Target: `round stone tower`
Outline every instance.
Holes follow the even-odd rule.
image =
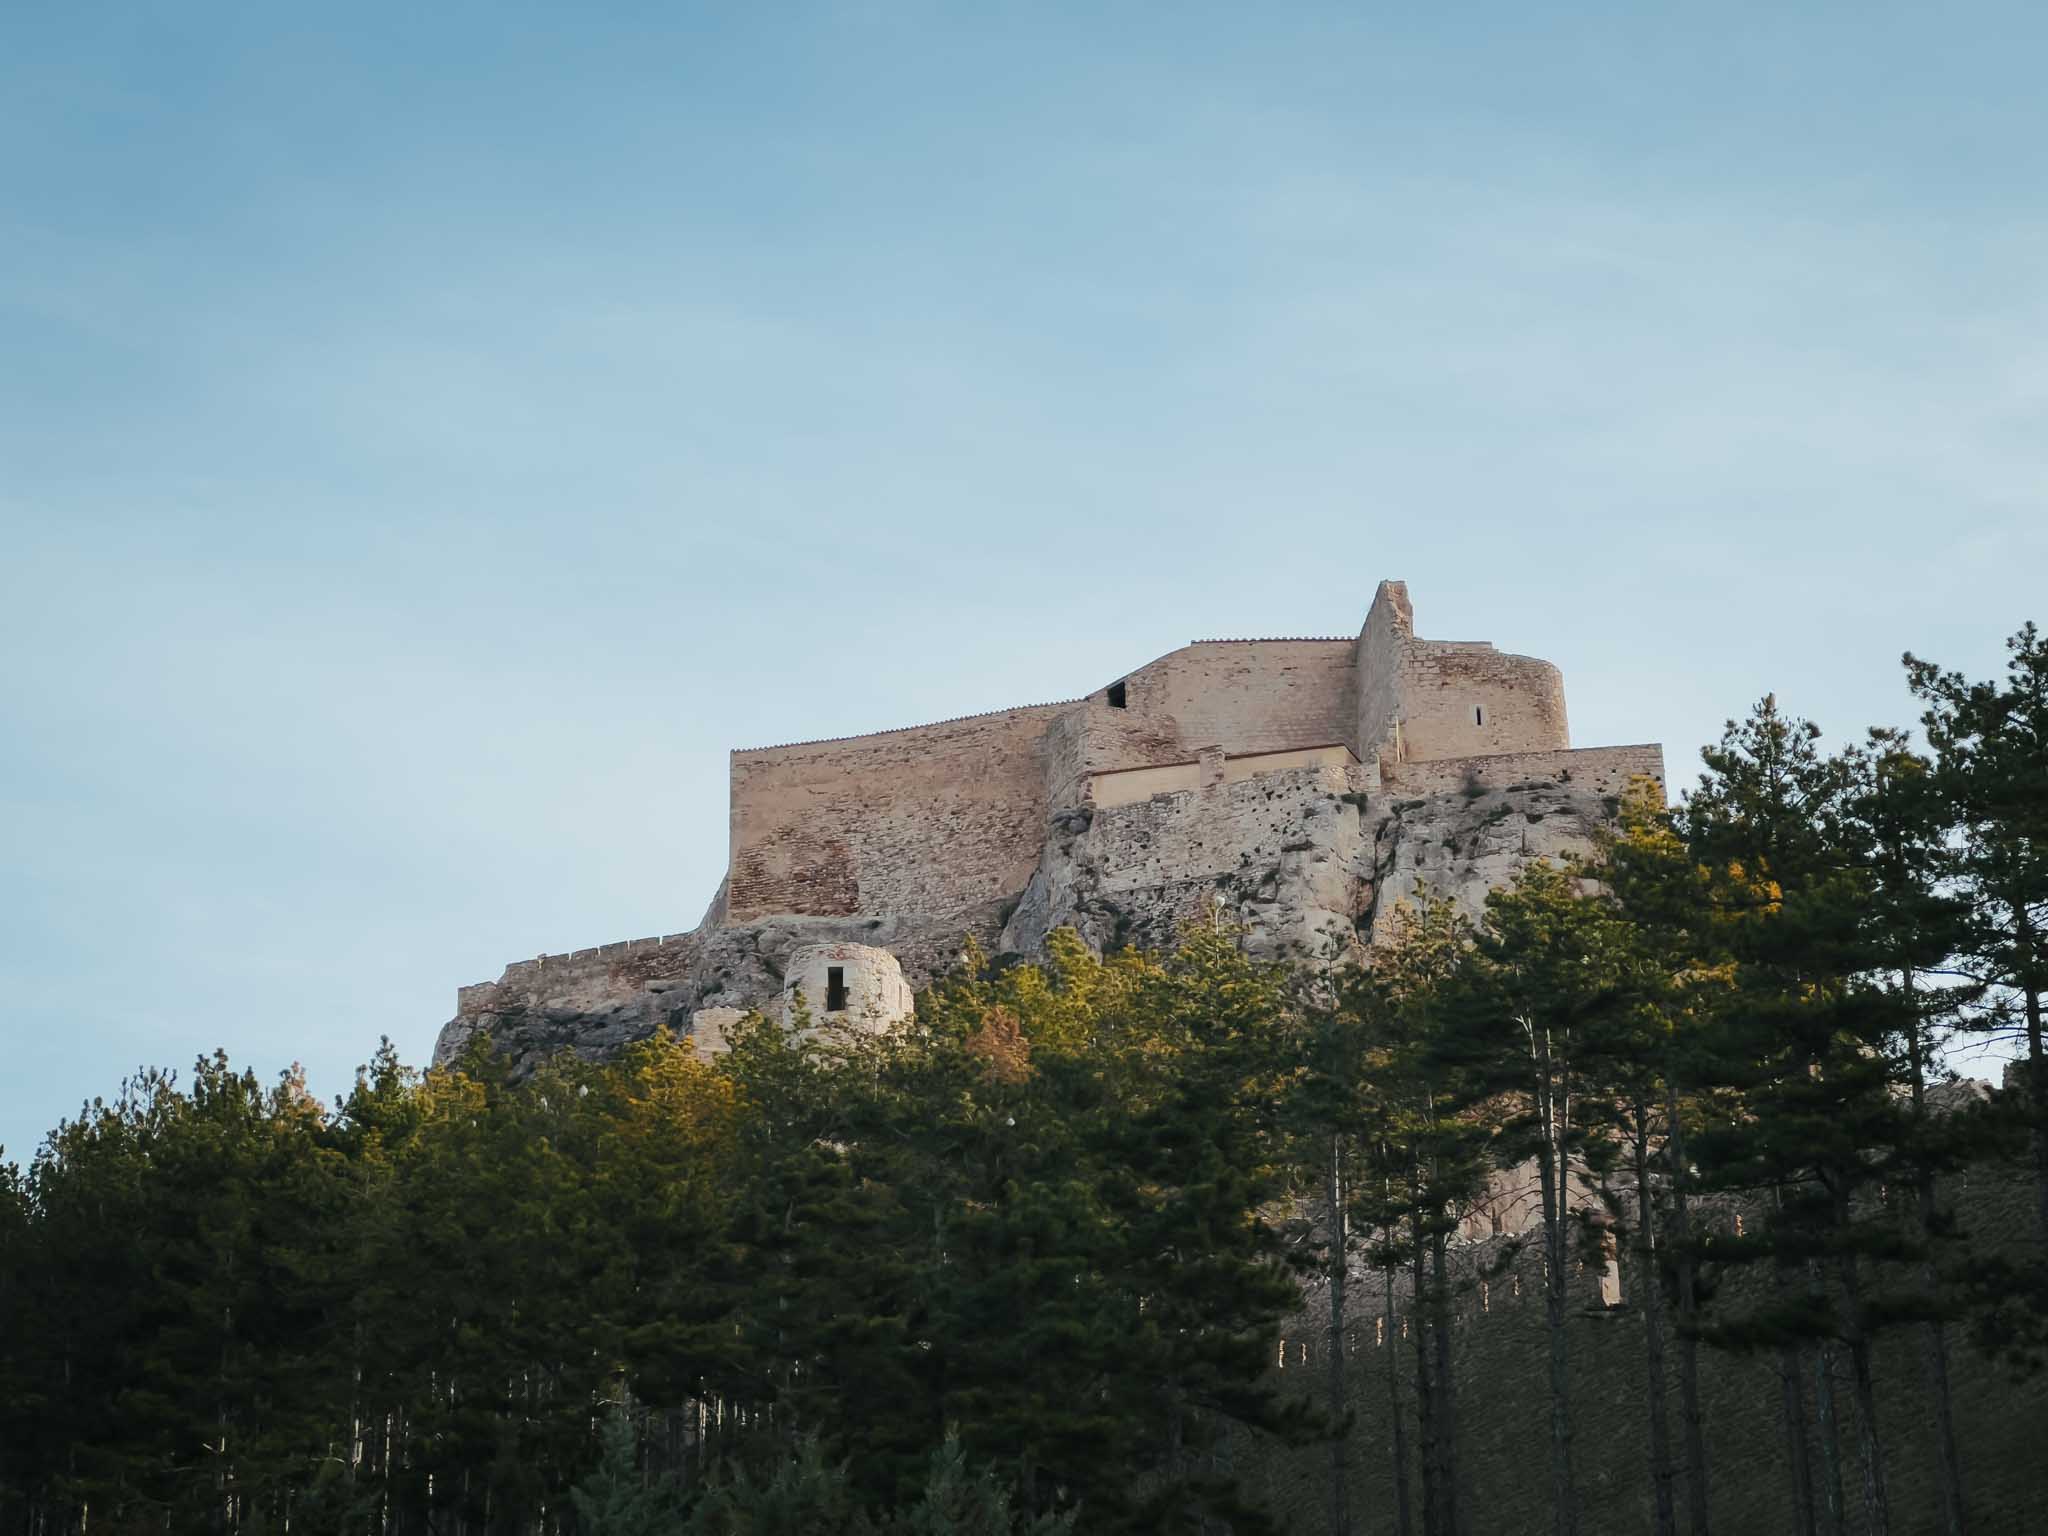
[[[884,949],[849,943],[835,943],[801,947],[791,954],[784,980],[782,1017],[785,1027],[795,1027],[798,994],[809,1011],[812,1029],[850,1028],[879,1033],[910,1017],[914,1011],[913,994],[894,955]]]

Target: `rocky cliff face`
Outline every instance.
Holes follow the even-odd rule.
[[[1613,812],[1629,774],[1661,769],[1654,749],[1607,750],[1426,764],[1406,773],[1320,763],[1198,785],[1121,804],[1084,803],[1051,814],[1038,864],[1025,886],[1003,900],[933,916],[773,917],[731,923],[721,895],[695,931],[515,963],[495,982],[465,989],[434,1050],[437,1064],[457,1060],[480,1034],[522,1070],[560,1049],[602,1057],[663,1027],[688,1034],[694,1012],[712,1008],[771,1009],[779,1003],[791,955],[804,946],[845,941],[889,950],[916,987],[953,965],[971,936],[987,955],[1037,956],[1053,929],[1069,925],[1096,949],[1170,945],[1179,924],[1217,912],[1246,926],[1251,949],[1265,957],[1310,959],[1365,954],[1389,932],[1388,914],[1423,888],[1450,895],[1471,913],[1524,862],[1585,850]]]

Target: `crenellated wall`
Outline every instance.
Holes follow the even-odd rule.
[[[681,933],[617,942],[562,954],[547,954],[507,964],[498,980],[458,987],[458,1013],[473,1012],[506,1003],[614,987],[621,971],[638,975],[635,967],[626,964],[634,955],[652,963],[664,949],[684,946],[694,935]]]

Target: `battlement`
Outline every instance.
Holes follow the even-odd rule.
[[[508,964],[497,980],[457,987],[458,1013],[469,1014],[487,1007],[502,992],[535,989],[575,978],[602,975],[618,961],[633,954],[657,950],[666,945],[675,945],[691,937],[687,932],[620,941],[561,954],[545,954]]]

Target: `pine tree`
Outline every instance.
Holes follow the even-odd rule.
[[[602,1447],[599,1463],[568,1491],[577,1518],[578,1536],[673,1536],[680,1526],[679,1495],[672,1479],[644,1477],[639,1465],[638,1444],[631,1413],[624,1403],[613,1403],[606,1415],[600,1432]]]
[[[1957,874],[1975,920],[1962,948],[1978,978],[1999,1005],[1994,1024],[2017,1012],[2028,1057],[2022,1081],[2033,1148],[2038,1229],[2048,1244],[2048,1043],[2044,1043],[2044,996],[2048,996],[2048,642],[2031,622],[2007,640],[2008,664],[2004,682],[1975,682],[1908,655],[1904,658],[1911,692],[1927,706],[1922,720],[1935,762],[1936,782],[1961,830]]]
[[[1646,778],[1632,783],[1623,796],[1615,828],[1601,839],[1599,877],[1621,905],[1636,996],[1602,1068],[1621,1118],[1636,1187],[1635,1235],[1639,1244],[1653,1490],[1669,1467],[1668,1430],[1661,1425],[1664,1281],[1667,1268],[1674,1293],[1681,1427],[1688,1527],[1693,1536],[1710,1536],[1711,1516],[1699,1368],[1702,1293],[1691,1206],[1694,1170],[1688,1148],[1691,1124],[1713,1093],[1715,1074],[1706,1023],[1729,978],[1728,967],[1713,962],[1701,931],[1706,913],[1701,880],[1666,806],[1662,786]],[[1661,1176],[1667,1199],[1661,1212],[1653,1199],[1653,1183]],[[1653,1500],[1660,1526],[1669,1518],[1661,1491]]]
[[[780,1455],[763,1470],[740,1467],[697,1502],[685,1531],[692,1536],[878,1536],[855,1492],[845,1463],[829,1461],[818,1439],[804,1436],[789,1454]]]
[[[1582,889],[1580,877],[1542,862],[1526,867],[1510,886],[1489,895],[1464,1009],[1462,1049],[1467,1059],[1513,1107],[1501,1130],[1497,1155],[1510,1164],[1531,1157],[1538,1170],[1551,1414],[1550,1481],[1553,1527],[1558,1536],[1573,1536],[1579,1527],[1573,1464],[1567,1321],[1579,1218],[1575,1181],[1595,1143],[1590,1134],[1599,1123],[1587,1115],[1598,1055],[1597,1036],[1626,1001],[1625,946],[1611,901]]]
[[[1377,1047],[1385,990],[1373,973],[1355,967],[1333,972],[1324,966],[1297,980],[1301,1070],[1285,1098],[1306,1205],[1314,1211],[1309,1238],[1318,1245],[1327,1312],[1324,1346],[1325,1430],[1329,1440],[1325,1522],[1332,1536],[1346,1536],[1352,1530],[1348,1466],[1352,1423],[1348,1379],[1349,1276],[1353,1258],[1372,1228],[1357,1215],[1372,1203],[1360,1195],[1376,1181],[1369,1149],[1385,1147],[1391,1107],[1384,1094],[1386,1053]],[[1374,1213],[1381,1222],[1392,1220],[1385,1212]]]
[[[1916,1242],[1921,1251],[1923,1361],[1934,1418],[1936,1481],[1947,1536],[1963,1536],[1967,1523],[1962,1471],[1955,1430],[1939,1249],[1955,1246],[1954,1226],[1938,1199],[1937,1181],[1965,1152],[1950,1119],[1934,1116],[1927,1090],[1940,1073],[1940,1053],[1959,1013],[1979,995],[1973,986],[1926,985],[1930,972],[1947,971],[1951,957],[1967,942],[1970,904],[1953,893],[1949,806],[1928,760],[1913,752],[1903,732],[1872,730],[1866,748],[1847,757],[1852,780],[1848,809],[1868,865],[1869,928],[1879,973],[1891,987],[1900,1031],[1894,1059],[1902,1059],[1912,1116],[1911,1143],[1905,1150],[1915,1194]]]
[[[1817,1384],[1830,1511],[1840,1459],[1832,1438],[1830,1353],[1838,1342],[1848,1353],[1862,1465],[1864,1520],[1874,1536],[1890,1527],[1886,1450],[1879,1433],[1873,1358],[1876,1331],[1899,1311],[1875,1293],[1883,1265],[1900,1257],[1897,1224],[1883,1216],[1876,1191],[1904,1168],[1912,1118],[1895,1095],[1891,1048],[1904,1024],[1899,998],[1875,979],[1885,955],[1881,927],[1873,922],[1872,871],[1852,810],[1853,760],[1820,756],[1815,726],[1782,715],[1769,697],[1706,756],[1708,773],[1684,809],[1695,858],[1713,872],[1717,918],[1738,968],[1726,1015],[1728,1060],[1738,1063],[1743,1117],[1718,1129],[1714,1152],[1726,1184],[1770,1191],[1774,1209],[1746,1249],[1807,1271],[1806,1290],[1720,1334],[1723,1339],[1807,1337],[1821,1356]]]
[[[1371,1145],[1399,1152],[1404,1168],[1382,1167],[1382,1189],[1406,1179],[1409,1260],[1413,1281],[1418,1419],[1423,1452],[1425,1528],[1456,1536],[1468,1526],[1461,1473],[1448,1248],[1451,1236],[1488,1186],[1496,1127],[1490,1096],[1496,1084],[1488,1071],[1473,1071],[1455,1017],[1472,957],[1473,929],[1453,901],[1424,891],[1390,923],[1392,937],[1371,968],[1379,1004],[1367,1014],[1375,1019],[1373,1071],[1385,1113],[1375,1121]]]
[[[950,1437],[932,1456],[930,1473],[918,1504],[884,1528],[892,1536],[1062,1536],[1073,1529],[1077,1513],[1045,1514],[1026,1520],[1013,1512],[1008,1492],[987,1473],[971,1474],[959,1439]]]

